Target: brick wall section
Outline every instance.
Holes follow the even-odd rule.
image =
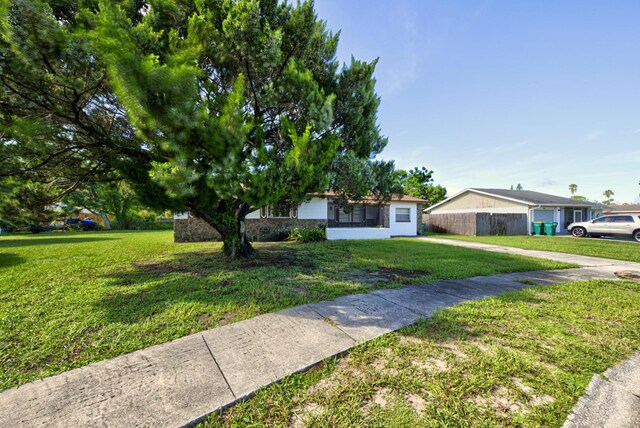
[[[420,235],[422,223],[423,214],[422,209],[423,211],[423,205],[421,204],[417,204],[417,219],[416,223],[417,227],[417,234]]]
[[[327,224],[327,220],[305,220],[284,218],[282,219],[249,219],[245,220],[247,235],[252,242],[267,241],[280,241],[286,239],[290,230],[295,227],[302,228],[314,228],[318,227],[325,228]],[[221,238],[218,232],[205,222],[199,218],[191,217],[189,219],[183,220],[174,220],[174,242],[188,242],[219,241]]]
[[[387,228],[391,227],[390,226],[390,205],[384,205],[383,217],[381,221],[382,225],[382,227]]]
[[[219,241],[221,237],[220,237],[219,233],[208,224],[199,218],[191,217],[190,218],[181,220],[177,219],[174,220],[174,242],[191,242],[214,241]]]

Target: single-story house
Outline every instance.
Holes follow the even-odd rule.
[[[607,206],[604,211],[604,215],[623,214],[640,214],[640,204],[630,204],[626,205],[615,205]]]
[[[429,231],[467,235],[523,235],[532,233],[532,222],[558,222],[556,230],[557,234],[568,233],[565,228],[572,222],[585,221],[602,215],[604,205],[597,203],[579,200],[526,190],[468,188],[439,203],[425,209],[425,222]]]
[[[425,200],[407,196],[395,197],[390,201],[382,204],[375,198],[370,198],[364,201],[351,202],[346,210],[338,205],[333,193],[312,194],[310,200],[294,207],[286,205],[267,206],[249,213],[246,217],[245,225],[248,237],[253,241],[276,241],[285,239],[292,228],[325,228],[328,240],[355,239],[380,239],[395,236],[415,236],[419,233],[422,223],[422,206]],[[216,241],[220,239],[219,234],[203,220],[193,217],[188,213],[174,213],[174,242]]]

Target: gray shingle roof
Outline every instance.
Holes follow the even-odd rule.
[[[558,205],[562,206],[566,205],[577,206],[592,207],[601,206],[601,204],[595,202],[583,201],[537,192],[526,190],[491,189],[477,188],[468,189],[493,195],[525,202],[531,205]]]
[[[609,211],[613,212],[620,211],[636,211],[640,212],[640,204],[631,204],[629,205],[612,205],[608,207],[607,207],[605,211]]]

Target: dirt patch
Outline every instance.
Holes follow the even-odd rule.
[[[305,271],[316,270],[317,264],[309,257],[304,257],[310,252],[304,249],[285,246],[266,246],[258,247],[256,253],[251,257],[246,259],[230,260],[219,251],[205,250],[184,254],[175,259],[163,261],[153,261],[139,263],[135,262],[131,264],[137,271],[150,274],[159,277],[174,273],[179,273],[205,277],[223,269],[232,269],[236,267],[240,269],[247,269],[268,267],[285,268],[297,267]]]
[[[250,268],[275,267],[288,268],[297,267],[307,271],[316,269],[317,265],[312,259],[303,257],[309,252],[303,249],[288,247],[276,247],[266,246],[264,247],[259,247],[258,251],[251,258],[240,260],[240,265],[244,268],[252,269]]]
[[[325,408],[315,403],[306,403],[302,406],[296,407],[293,411],[294,415],[290,421],[289,427],[294,428],[300,428],[308,426],[307,423],[310,417],[316,417],[322,414]]]
[[[374,394],[369,404],[370,405],[374,404],[378,405],[383,408],[387,406],[391,391],[390,389],[385,387],[386,388],[377,389]]]
[[[393,268],[379,268],[378,270],[369,272],[363,272],[356,275],[345,276],[346,280],[368,283],[393,282],[410,283],[413,279],[430,275],[430,272],[426,271],[409,271]]]
[[[629,280],[634,280],[632,281],[640,282],[640,271],[618,271],[614,274],[619,278]]]
[[[493,351],[491,347],[485,343],[479,340],[470,340],[471,343],[484,353],[493,354]]]
[[[408,393],[406,397],[407,400],[415,412],[420,413],[424,410],[426,404],[426,400],[424,398],[417,394],[413,393]]]
[[[313,395],[317,395],[324,394],[330,391],[332,391],[340,385],[340,383],[337,379],[331,378],[324,378],[314,385],[309,389],[309,394],[313,396]]]
[[[517,388],[528,396],[529,396],[529,400],[528,404],[537,407],[542,406],[553,403],[555,400],[553,397],[546,394],[535,394],[532,388],[524,384],[521,379],[516,377],[512,377],[511,379],[513,383]]]
[[[515,413],[525,414],[529,412],[526,405],[515,398],[511,392],[505,386],[501,386],[491,391],[489,397],[477,396],[472,400],[477,406],[492,409],[500,416],[505,417]]]
[[[544,292],[538,291],[540,292],[535,292],[533,296],[538,299],[543,300],[549,300],[553,297],[549,294]]]
[[[554,398],[546,394],[540,395],[533,394],[530,399],[530,404],[537,407],[542,406],[553,403],[555,400]]]
[[[399,343],[403,345],[412,345],[414,344],[423,345],[425,340],[411,336],[408,336],[404,335],[406,336],[401,336],[399,340]]]
[[[411,359],[410,362],[415,366],[421,369],[424,369],[435,372],[443,372],[448,370],[449,366],[447,362],[443,360],[435,358],[428,358],[426,359]]]
[[[528,395],[532,394],[532,388],[528,386],[523,383],[522,380],[516,377],[511,377],[511,379],[514,385],[515,386],[524,393]]]
[[[456,357],[462,359],[469,359],[469,356],[461,350],[459,346],[454,342],[450,341],[451,342],[447,342],[440,344],[440,346],[451,352]]]
[[[374,370],[382,375],[387,375],[394,376],[398,374],[398,370],[395,368],[390,366],[390,362],[385,358],[378,358],[370,364],[370,365]]]

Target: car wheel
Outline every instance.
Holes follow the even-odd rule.
[[[640,242],[640,230],[636,230],[633,235],[634,239],[639,242]]]
[[[582,227],[574,227],[571,231],[572,235],[575,237],[585,237],[586,235],[586,229]]]

